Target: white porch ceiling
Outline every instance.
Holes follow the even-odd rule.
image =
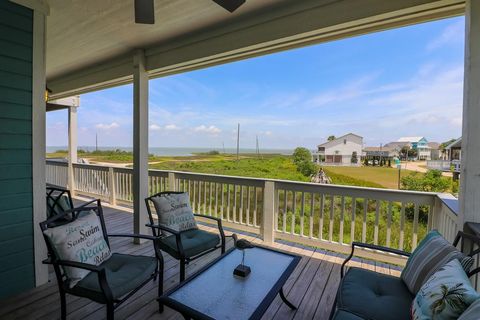
[[[464,0],[408,0],[396,1],[374,0],[249,0],[233,14],[228,12],[210,0],[155,0],[156,25],[139,25],[134,23],[133,0],[49,0],[50,14],[47,19],[47,85],[53,91],[52,98],[58,98],[130,82],[132,73],[132,54],[138,49],[145,49],[148,72],[152,78],[183,71],[320,42],[333,40],[370,32],[461,14],[464,9]]]

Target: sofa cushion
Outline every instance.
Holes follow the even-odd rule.
[[[480,316],[480,299],[478,300],[477,300],[468,307],[466,311],[457,319],[460,320],[478,320]]]
[[[114,253],[110,258],[98,267],[105,268],[107,282],[112,292],[114,299],[118,299],[135,289],[155,272],[157,264],[156,257],[140,256],[136,256]],[[101,303],[105,302],[103,294],[98,282],[98,276],[96,272],[91,272],[72,288],[72,292],[79,296],[86,297]]]
[[[220,241],[220,239],[218,235],[200,229],[191,230],[185,231],[181,233],[181,240],[184,252],[186,258],[192,257],[216,246]],[[178,250],[175,236],[171,235],[160,240],[161,249],[165,251],[175,258],[180,258]]]
[[[458,319],[461,314],[474,302],[480,298],[480,294],[476,292],[458,260],[452,260],[442,267],[424,283],[415,298],[412,304],[412,319],[417,320],[427,320],[431,319],[442,320],[451,320]],[[480,315],[477,313],[477,320]]]
[[[468,271],[474,261],[465,255],[454,247],[446,240],[441,235],[438,231],[434,230],[429,232],[427,236],[422,240],[416,249],[409,258],[401,274],[401,277],[409,289],[412,294],[416,294],[422,285],[441,267],[450,261],[457,259],[461,261],[465,270]]]
[[[332,320],[362,320],[365,319],[361,317],[347,311],[346,310],[338,309],[335,314]]]
[[[410,319],[410,307],[414,297],[400,278],[375,272],[368,270],[357,268],[350,268],[342,280],[337,295],[337,304],[338,308],[350,312],[367,319],[390,320],[399,320]]]

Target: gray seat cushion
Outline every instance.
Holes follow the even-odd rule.
[[[157,261],[156,257],[138,256],[114,253],[110,258],[99,266],[100,268],[105,267],[107,282],[112,292],[114,300],[116,300],[140,286],[145,281],[156,271]],[[94,272],[90,272],[87,276],[77,283],[71,290],[74,294],[88,298],[101,303],[105,302],[103,294],[98,282],[98,275]]]
[[[220,239],[218,235],[198,229],[192,229],[181,233],[181,240],[183,248],[185,255],[185,257],[189,258],[199,254],[218,245],[220,241]],[[177,247],[176,239],[174,235],[173,235],[160,239],[160,245],[161,249],[165,251],[172,256],[177,259],[181,258],[180,257]]]
[[[340,309],[338,309],[335,314],[332,320],[362,320],[365,319],[361,317],[347,311]]]
[[[399,320],[410,319],[410,307],[414,297],[400,278],[375,272],[368,270],[357,268],[350,268],[342,280],[337,297],[337,305],[339,309],[345,310],[367,319],[390,320]]]

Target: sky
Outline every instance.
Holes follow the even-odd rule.
[[[262,148],[288,149],[303,146],[313,149],[330,135],[340,136],[350,132],[363,136],[365,146],[376,146],[394,141],[403,136],[424,136],[429,141],[441,142],[461,136],[463,87],[464,37],[464,17],[457,17],[297,49],[152,80],[149,85],[149,147],[203,147],[208,148],[235,147],[237,122],[241,125],[240,144],[242,148],[254,148],[256,135]],[[81,105],[78,111],[78,146],[94,146],[97,133],[100,147],[132,147],[133,114],[132,85],[118,87],[81,95]],[[67,112],[63,110],[47,113],[47,146],[67,146]]]

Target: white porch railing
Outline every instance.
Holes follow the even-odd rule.
[[[349,244],[353,241],[367,242],[410,251],[415,248],[427,231],[433,228],[438,229],[448,240],[452,241],[458,229],[457,213],[451,203],[457,200],[453,198],[445,199],[445,195],[434,193],[317,184],[278,180],[274,180],[157,170],[149,170],[149,189],[151,194],[169,190],[185,191],[189,192],[192,208],[197,212],[222,218],[225,226],[276,238],[324,248],[345,253],[349,252]],[[130,205],[133,199],[132,190],[132,169],[82,164],[74,164],[75,194],[98,197],[112,204]],[[66,163],[47,161],[47,182],[63,186],[67,186],[67,168]],[[387,262],[404,263],[403,259],[390,255],[382,255],[376,252],[364,251],[363,256],[377,259],[380,257]]]

